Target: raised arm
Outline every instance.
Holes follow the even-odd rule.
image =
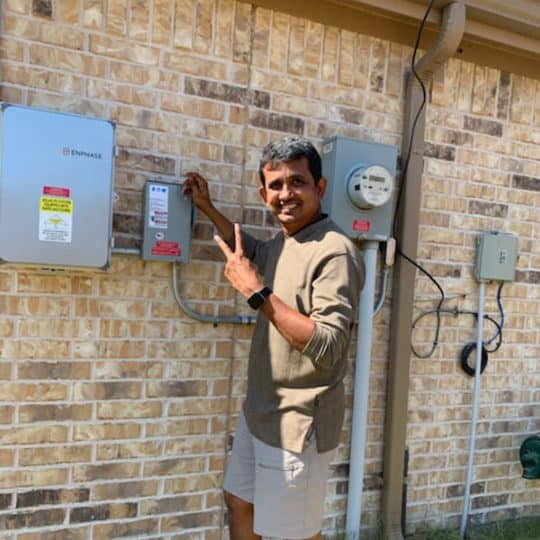
[[[216,228],[219,234],[226,242],[231,243],[234,237],[233,223],[225,216],[221,212],[215,208],[211,199],[206,179],[196,172],[188,172],[185,174],[186,178],[183,185],[183,194],[186,196],[191,196],[195,206],[209,218]]]

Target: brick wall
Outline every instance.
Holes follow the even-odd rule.
[[[0,537],[12,540],[136,538],[220,538],[223,512],[220,492],[226,445],[243,394],[250,327],[198,323],[185,315],[172,297],[170,265],[114,254],[111,271],[43,274],[31,268],[0,267],[1,342],[0,373],[0,526]],[[339,134],[398,145],[401,139],[404,74],[412,52],[409,48],[231,0],[114,0],[4,0],[2,7],[1,98],[6,101],[112,119],[117,123],[118,158],[116,163],[114,225],[116,247],[140,247],[142,188],[148,177],[180,182],[182,171],[196,168],[209,177],[213,196],[230,219],[242,220],[255,234],[268,235],[275,225],[259,203],[255,170],[261,145],[284,133],[302,133],[320,144],[325,136]],[[520,261],[516,282],[502,289],[506,320],[503,346],[493,355],[482,383],[477,469],[473,490],[474,520],[539,513],[540,484],[522,479],[517,450],[526,435],[540,431],[540,290],[540,223],[540,82],[452,59],[434,85],[429,104],[419,259],[443,284],[450,299],[446,307],[476,310],[477,289],[472,274],[474,231],[495,229],[519,234]],[[474,339],[472,316],[443,316],[440,343],[431,359],[412,359],[410,402],[408,516],[410,529],[419,524],[456,524],[460,514],[466,463],[472,381],[460,371],[456,359],[463,344]],[[190,263],[180,267],[179,292],[194,309],[206,314],[227,314],[244,309],[225,280],[209,222],[197,219]],[[379,520],[389,312],[387,303],[375,326],[365,483],[363,525],[374,528]],[[325,529],[331,535],[343,528],[348,472],[349,413],[328,486]],[[437,295],[427,278],[417,277],[417,309],[433,309]],[[416,349],[427,350],[435,328],[433,318],[425,317],[412,336]],[[496,317],[495,285],[488,285],[486,310]],[[352,377],[347,382],[351,404]]]

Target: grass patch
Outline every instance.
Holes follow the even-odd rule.
[[[524,518],[517,520],[511,520],[476,526],[469,527],[466,536],[466,540],[536,540],[540,539],[540,517],[533,517],[531,518]],[[426,529],[407,536],[407,540],[460,540],[459,529]]]

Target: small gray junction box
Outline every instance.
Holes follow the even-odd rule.
[[[39,265],[46,268],[70,267],[106,269],[109,265],[112,239],[112,206],[114,151],[114,124],[109,121],[3,103],[1,107],[0,132],[0,262]]]
[[[515,278],[515,272],[518,254],[518,240],[516,236],[507,233],[491,232],[484,232],[477,237],[476,254],[474,273],[477,280],[482,281],[513,281]]]
[[[182,191],[182,186],[178,184],[155,181],[147,181],[145,185],[145,205],[142,259],[169,262],[188,262],[191,235],[192,209],[191,199],[183,196]]]

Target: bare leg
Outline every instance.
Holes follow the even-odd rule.
[[[229,515],[230,540],[261,540],[261,536],[255,534],[253,528],[254,524],[253,519],[253,504],[246,501],[226,491],[225,490],[224,496]]]

